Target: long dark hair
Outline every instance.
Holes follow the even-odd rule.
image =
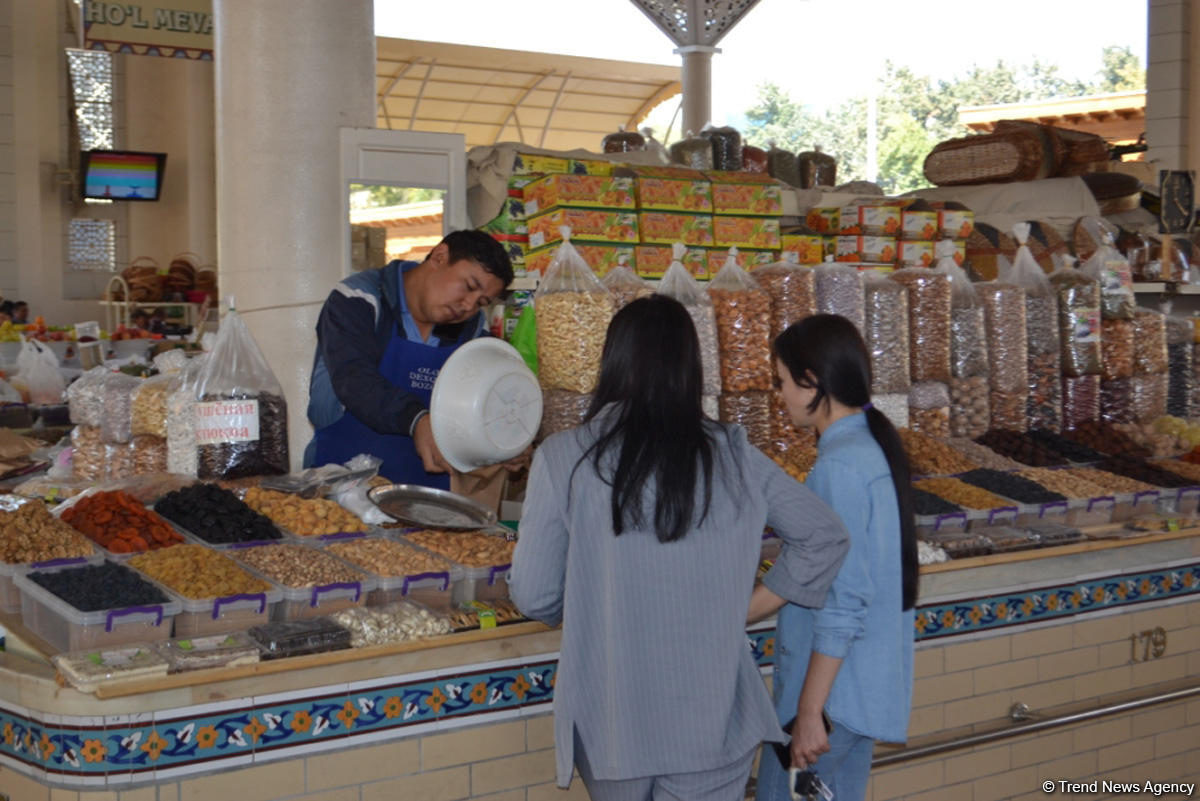
[[[773,343],[773,355],[787,368],[795,384],[816,390],[808,409],[813,414],[831,398],[849,407],[862,407],[870,402],[871,375],[869,354],[861,335],[849,320],[838,315],[818,314],[790,325]],[[902,590],[902,609],[911,609],[915,604],[918,589],[919,571],[910,466],[897,430],[884,414],[872,407],[864,411],[869,429],[885,455],[895,487],[901,526]]]
[[[701,359],[698,338],[690,315],[680,303],[661,294],[633,301],[615,315],[607,331],[597,388],[585,420],[590,422],[611,405],[602,418],[603,430],[579,460],[591,459],[601,479],[612,487],[610,505],[614,534],[646,525],[646,487],[652,486],[654,494],[653,528],[662,543],[682,539],[694,522],[702,522],[708,513],[715,445],[702,410]],[[699,480],[703,505],[699,521],[693,521]],[[618,454],[614,465],[606,456],[614,451]]]

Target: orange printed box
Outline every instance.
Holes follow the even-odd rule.
[[[635,252],[636,270],[639,275],[646,278],[661,278],[667,271],[674,259],[672,246],[662,245],[639,245]],[[689,247],[685,251],[680,263],[696,278],[701,279],[709,278],[707,256],[707,249],[702,247]]]
[[[783,233],[781,237],[781,249],[783,253],[795,253],[799,264],[817,264],[823,262],[824,252],[824,237],[819,235],[803,234],[789,234]]]
[[[780,251],[774,250],[742,249],[738,248],[736,256],[736,261],[739,266],[748,271],[752,270],[756,267],[778,262],[780,258]],[[715,277],[720,270],[726,265],[729,255],[729,249],[710,248],[707,253],[708,269],[710,277]]]
[[[635,183],[639,210],[683,211],[697,213],[712,212],[713,205],[709,181],[699,171],[665,168],[651,168],[651,172],[645,175],[639,168]]]
[[[933,264],[935,256],[935,245],[933,241],[920,241],[906,240],[898,242],[898,263],[903,267],[927,267]]]
[[[538,154],[517,153],[514,157],[514,161],[512,173],[517,175],[567,173],[569,159]]]
[[[596,241],[638,243],[638,215],[633,212],[606,209],[558,208],[528,219],[528,244],[532,250],[561,240],[560,227],[565,226],[571,228],[571,241]]]
[[[781,244],[780,220],[776,217],[722,216],[713,216],[713,245],[726,248],[730,247],[768,249],[778,249]]]
[[[713,210],[715,214],[750,215],[779,215],[782,211],[782,186],[774,179],[764,174],[743,172],[718,172],[704,173],[712,182],[712,194]]]
[[[839,223],[839,230],[842,235],[896,236],[901,229],[901,207],[893,202],[857,201],[841,208]]]
[[[837,246],[836,259],[840,262],[864,262],[878,264],[894,263],[897,256],[897,240],[893,237],[857,235],[859,236],[842,235],[837,237]]]
[[[614,164],[608,161],[595,159],[568,159],[568,165],[567,172],[577,175],[606,176],[612,175]]]
[[[836,234],[840,227],[840,207],[814,207],[809,209],[806,216],[806,226],[813,230],[823,234]]]
[[[524,187],[524,207],[526,215],[533,215],[558,207],[570,207],[616,209],[634,209],[636,205],[633,192],[633,179],[624,177],[581,175],[548,175]]]
[[[965,240],[954,240],[955,252],[953,257],[956,264],[961,267],[966,261],[967,244]]]
[[[943,208],[938,211],[938,225],[939,237],[965,240],[972,232],[974,228],[974,213],[964,208],[957,209]]]
[[[630,244],[573,242],[573,246],[597,276],[602,278],[612,269],[623,263],[631,269],[636,269],[635,245]],[[558,243],[530,251],[525,258],[525,272],[537,272],[544,277],[558,249]]]
[[[713,244],[713,219],[710,215],[669,212],[650,211],[638,213],[638,220],[642,244],[672,244],[680,242],[686,245],[708,246]]]
[[[920,241],[931,240],[936,236],[938,229],[938,212],[931,210],[919,210],[904,209],[901,213],[901,237],[910,241]]]

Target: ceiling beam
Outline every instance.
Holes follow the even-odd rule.
[[[566,89],[567,84],[571,77],[571,71],[566,72],[549,110],[539,138],[539,147],[544,147],[546,135],[556,110],[563,95]]]
[[[419,57],[405,64],[395,72],[387,85],[377,98],[377,102],[384,115],[387,129],[391,129],[391,122],[390,115],[386,106],[386,100],[399,81],[414,65],[418,63],[421,59]]]
[[[632,130],[643,121],[649,112],[666,100],[682,92],[682,84],[678,81],[674,81],[662,86],[641,105],[630,117],[626,124],[627,130]]]
[[[428,63],[426,72],[422,80],[421,85],[415,98],[408,127],[408,130],[413,130],[420,103],[426,87],[436,63],[436,58],[431,58]]]
[[[514,121],[516,125],[520,139],[524,143],[524,135],[520,120],[516,113],[519,107],[530,94],[547,78],[554,75],[554,71],[550,70],[543,73],[532,83],[526,88],[521,96],[511,107],[508,114],[498,129],[496,137],[493,141],[494,145],[499,139],[510,120]]]

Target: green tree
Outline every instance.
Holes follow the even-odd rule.
[[[1127,90],[1144,86],[1144,71],[1137,57],[1126,47],[1109,46],[1102,51],[1101,83],[1092,85],[1062,77],[1057,66],[1036,59],[1028,65],[1014,66],[1001,60],[990,66],[974,65],[963,74],[947,80],[918,75],[909,67],[886,62],[877,92],[878,182],[888,193],[899,193],[927,186],[922,169],[924,158],[938,142],[971,133],[957,121],[960,107],[990,105]],[[764,148],[769,139],[788,149],[807,150],[813,144],[820,144],[839,161],[839,183],[866,177],[866,97],[852,98],[822,113],[795,102],[773,82],[759,87],[759,100],[747,113],[746,141]]]
[[[1146,72],[1137,56],[1128,47],[1108,46],[1102,50],[1102,60],[1103,66],[1099,73],[1100,81],[1095,86],[1096,93],[1108,93],[1143,90],[1146,88]]]
[[[445,190],[385,185],[353,185],[350,191],[361,191],[365,194],[362,198],[363,207],[370,208],[393,206],[439,199],[443,196]]]

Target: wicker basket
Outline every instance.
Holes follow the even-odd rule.
[[[1107,231],[1112,237],[1115,244],[1120,232],[1117,227],[1105,219],[1098,217],[1080,217],[1072,227],[1072,252],[1076,257],[1081,265],[1093,256],[1103,243],[1095,239],[1089,231],[1085,222],[1090,219],[1102,231]]]
[[[1060,258],[1069,254],[1069,249],[1064,239],[1053,226],[1046,222],[1030,221],[1030,234],[1027,243],[1035,259],[1047,274],[1054,272],[1057,268],[1056,257]]]
[[[970,271],[977,280],[984,281],[997,280],[998,259],[1002,254],[1011,262],[1018,246],[1012,236],[990,225],[976,221],[975,226],[966,243],[966,260]]]
[[[195,253],[185,252],[175,256],[170,263],[164,282],[164,290],[169,293],[185,293],[194,288],[199,257]]]
[[[924,175],[932,183],[939,186],[977,184],[1031,180],[1049,175],[1047,160],[1053,157],[1048,151],[1046,139],[1040,133],[1020,128],[999,133],[972,136],[945,141],[938,144],[924,161]]]
[[[1018,131],[1022,131],[1039,138],[1043,148],[1043,162],[1036,178],[1045,178],[1055,175],[1068,156],[1068,144],[1065,138],[1059,135],[1057,129],[1037,123],[1020,120],[1001,120],[996,122],[993,130],[997,133],[1004,133]]]
[[[158,273],[158,264],[152,257],[143,256],[135,259],[122,273],[122,277],[126,282],[129,288],[130,300],[136,302],[155,302],[162,299],[162,277]],[[120,290],[114,290],[109,299],[115,301],[122,301],[126,299]]]

